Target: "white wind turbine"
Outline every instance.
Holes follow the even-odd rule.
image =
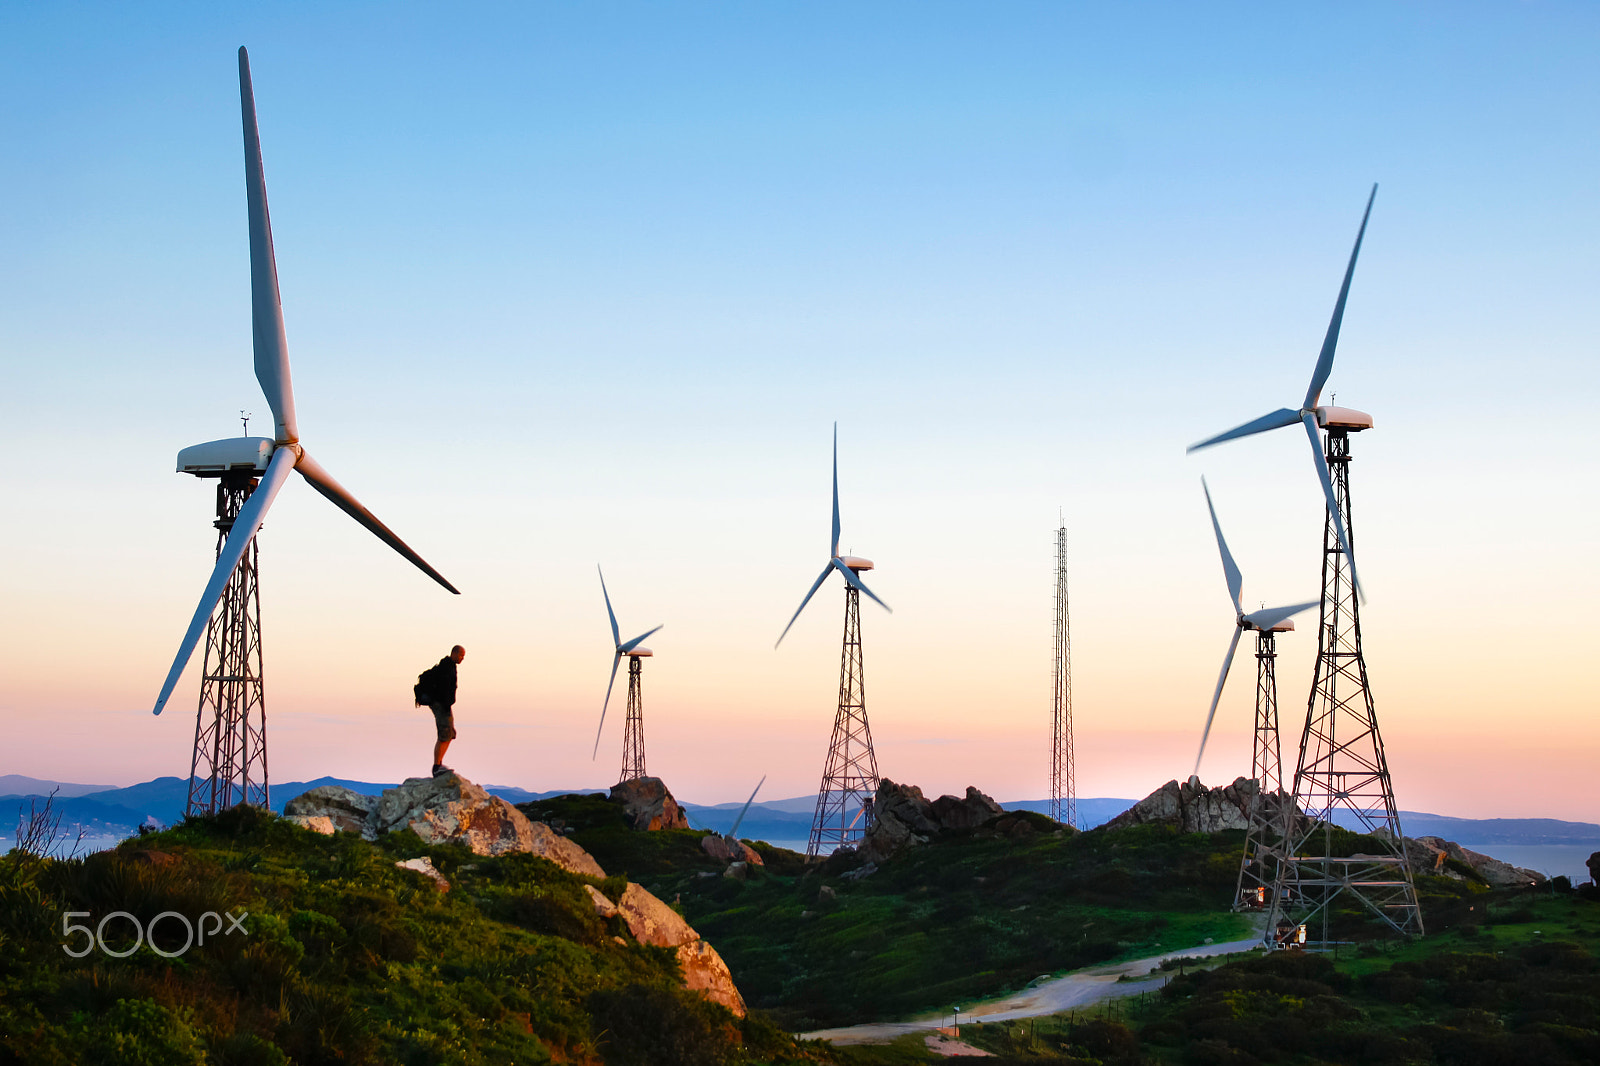
[[[1246,631],[1256,631],[1259,639],[1268,640],[1274,632],[1293,631],[1292,616],[1319,605],[1319,600],[1283,607],[1265,608],[1246,614],[1241,606],[1242,575],[1229,550],[1219,524],[1207,486],[1203,477],[1202,482],[1229,593],[1236,617],[1235,626],[1206,719],[1194,770],[1197,775],[1222,692],[1241,636]],[[1271,725],[1273,736],[1277,732],[1275,709],[1276,701],[1274,692],[1272,703],[1274,720]]]
[[[1320,394],[1331,372],[1352,277],[1377,189],[1374,183],[1352,251],[1321,350],[1300,409],[1283,408],[1189,446],[1189,453],[1229,440],[1296,424],[1303,425],[1312,449],[1315,468],[1325,495],[1328,512],[1335,527],[1339,544],[1349,564],[1351,582],[1360,597],[1364,599],[1356,568],[1352,547],[1334,488],[1319,429],[1366,429],[1374,425],[1371,416],[1363,412],[1331,406],[1319,406]]]
[[[642,657],[653,657],[653,651],[641,645],[643,641],[665,626],[660,625],[626,642],[621,641],[619,628],[604,581],[603,572],[597,564],[614,643],[614,660],[592,756],[596,758],[605,718],[618,667],[625,656],[630,660],[628,699],[628,719],[625,727],[623,768],[619,782],[646,776],[642,715]]]
[[[247,50],[239,48],[239,73],[244,141],[251,269],[254,364],[256,376],[275,419],[273,438],[232,438],[185,448],[178,456],[179,471],[218,478],[231,471],[254,472],[260,480],[239,509],[152,711],[161,714],[217,604],[277,494],[293,470],[299,473],[311,486],[453,594],[459,591],[402,541],[320,466],[303,447],[297,425]]]

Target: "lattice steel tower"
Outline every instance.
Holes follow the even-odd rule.
[[[1061,823],[1077,827],[1075,776],[1075,758],[1072,723],[1070,636],[1067,566],[1067,528],[1063,525],[1056,532],[1056,566],[1053,675],[1051,779],[1051,817]]]
[[[866,708],[859,612],[859,590],[849,585],[845,591],[845,616],[838,706],[807,848],[808,860],[827,855],[840,846],[857,844],[872,821],[872,803],[879,779]]]
[[[642,711],[642,658],[653,654],[647,649],[636,649],[628,654],[629,666],[626,722],[625,727],[622,766],[619,782],[647,776]]]
[[[1349,434],[1371,426],[1370,417],[1329,407],[1321,420],[1326,430],[1325,455],[1339,514],[1329,511],[1325,520],[1319,646],[1293,787],[1293,799],[1309,818],[1290,835],[1288,853],[1282,864],[1271,930],[1281,913],[1292,924],[1321,934],[1311,942],[1330,943],[1330,906],[1340,895],[1349,894],[1402,935],[1421,935],[1424,930],[1411,869],[1406,859],[1396,803],[1361,646],[1359,599],[1346,549],[1353,551],[1354,536],[1349,487]],[[1336,856],[1330,827],[1336,814],[1352,815],[1360,833],[1376,834],[1381,854],[1358,858]],[[1358,416],[1339,424],[1339,415]]]
[[[1285,620],[1273,629],[1257,630],[1257,654],[1258,668],[1252,770],[1256,790],[1247,813],[1248,827],[1235,896],[1235,908],[1268,909],[1277,890],[1280,860],[1290,828],[1285,822],[1294,812],[1283,789],[1281,750],[1275,669],[1275,637],[1277,631],[1293,631],[1293,621]]]
[[[807,848],[808,860],[830,853],[837,847],[858,842],[872,822],[872,804],[879,778],[866,711],[858,598],[862,592],[887,610],[887,605],[862,582],[859,575],[875,567],[870,559],[840,553],[840,509],[839,505],[837,423],[834,430],[831,544],[829,560],[774,645],[780,644],[814,594],[835,570],[846,580],[846,605],[838,705]]]
[[[265,807],[269,805],[269,790],[262,661],[257,543],[252,538],[224,587],[220,600],[207,625],[195,738],[185,815],[216,813],[242,803]],[[221,473],[216,492],[217,554],[221,555],[239,512],[258,484],[253,466]]]

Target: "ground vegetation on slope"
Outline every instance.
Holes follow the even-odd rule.
[[[118,1066],[388,1064],[651,1063],[791,1062],[817,1058],[757,1015],[744,1020],[682,988],[674,952],[633,941],[621,918],[600,918],[587,885],[618,899],[626,882],[578,877],[530,854],[481,857],[458,845],[428,846],[408,830],[368,843],[351,834],[318,835],[262,811],[242,807],[213,819],[198,819],[85,858],[58,861],[15,851],[0,859],[0,1064]],[[185,949],[186,925],[174,918],[249,914],[232,933],[219,919],[204,942]],[[445,892],[426,874],[396,868],[396,862],[424,857],[450,884]],[[63,932],[68,923],[101,930],[100,942],[76,959],[88,934]]]

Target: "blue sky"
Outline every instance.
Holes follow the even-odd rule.
[[[1594,396],[1600,14],[1588,5],[854,5],[10,5],[0,15],[0,359],[5,363],[0,592],[14,607],[0,624],[0,662],[0,713],[19,722],[20,772],[134,780],[186,766],[188,713],[145,714],[207,571],[209,492],[170,471],[178,447],[235,432],[238,408],[266,413],[250,371],[248,287],[234,49],[250,47],[302,431],[320,460],[467,593],[450,601],[297,482],[284,491],[263,535],[276,774],[393,777],[413,771],[404,688],[442,643],[472,647],[462,707],[498,739],[459,754],[473,777],[540,788],[607,784],[587,753],[610,652],[593,564],[604,562],[625,628],[666,622],[647,678],[652,754],[686,799],[728,799],[765,771],[779,795],[815,787],[836,685],[837,595],[820,597],[779,653],[769,646],[826,556],[828,426],[840,421],[846,546],[879,560],[874,586],[897,610],[868,616],[868,682],[884,772],[948,792],[972,782],[1003,798],[1043,794],[1052,534],[1058,506],[1072,528],[1081,775],[1090,794],[1141,794],[1186,770],[1227,635],[1228,615],[1197,479],[1207,473],[1252,597],[1283,603],[1315,592],[1319,499],[1301,440],[1273,435],[1185,459],[1183,445],[1302,395],[1369,186],[1381,183],[1330,390],[1378,420],[1356,443],[1368,649],[1402,805],[1453,814],[1600,815],[1567,767],[1600,755],[1592,681],[1596,465],[1584,412]],[[1206,777],[1247,768],[1247,685],[1235,676]],[[1292,733],[1310,649],[1285,647],[1281,701]]]

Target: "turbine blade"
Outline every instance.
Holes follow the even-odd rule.
[[[592,762],[596,757],[606,714],[618,667],[623,656],[623,652],[619,651],[614,656],[613,666],[603,707],[592,756]]]
[[[274,439],[280,444],[297,442],[298,436],[292,385],[270,223],[248,53],[242,46],[239,50],[239,71],[245,162],[251,272],[254,370],[275,419]]]
[[[615,648],[621,649],[619,629],[603,578],[603,572],[597,563],[597,570],[599,574],[608,614]]]
[[[302,450],[296,463],[296,469],[317,491],[450,592],[459,595],[459,591],[406,544],[357,500],[306,452]]]
[[[841,525],[840,520],[839,495],[838,490],[837,435],[837,422],[834,426],[833,455],[832,503],[832,535],[830,551],[830,557],[838,557]]]
[[[1372,188],[1363,218],[1356,238],[1326,335],[1302,407],[1308,410],[1316,408],[1322,390],[1331,372],[1349,290],[1377,187],[1376,182]]]
[[[775,644],[775,649],[780,645],[782,640],[816,592],[833,568],[833,559],[827,564],[819,577],[807,593],[800,606],[788,623]]]
[[[1268,630],[1284,620],[1313,607],[1319,606],[1320,600],[1289,606],[1262,609],[1244,616],[1246,621],[1260,630]]]
[[[1185,450],[1187,454],[1225,441],[1292,425],[1300,419],[1300,412],[1284,408],[1278,410],[1192,445]]]
[[[836,557],[829,563],[842,573],[848,583],[880,605],[887,611],[893,613],[891,608],[860,581],[859,577]]]
[[[1223,565],[1230,596],[1236,613],[1242,613],[1241,597],[1242,587],[1242,576],[1229,550],[1215,512],[1205,479],[1202,477],[1203,488]]]
[[[155,704],[153,714],[159,715],[170,697],[227,584],[276,495],[286,480],[295,463],[294,452],[288,449],[277,449],[256,488],[242,506],[219,556]]]
[[[664,627],[664,624],[658,626],[635,638],[619,646],[619,650],[624,653],[632,651],[643,641]]]
[[[1340,546],[1344,553],[1349,566],[1352,584],[1361,602],[1365,604],[1365,595],[1359,581],[1353,552],[1336,498],[1322,443],[1313,412],[1306,411],[1302,419],[1313,450],[1315,467],[1322,485],[1329,514],[1333,519]]]
[[[1221,671],[1207,717],[1196,761],[1194,774],[1198,775],[1200,766],[1218,705],[1242,631],[1240,627],[1236,625]]]
[[[766,779],[766,775],[764,775],[741,810],[727,836],[737,841],[737,832],[748,810]]]

